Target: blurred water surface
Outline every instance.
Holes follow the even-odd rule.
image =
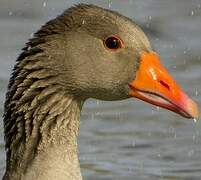
[[[105,102],[94,100],[89,100],[85,105],[82,114],[79,141],[81,166],[84,179],[91,180],[158,180],[201,180],[201,122],[194,123],[170,112],[160,109],[154,107],[133,99],[116,102]],[[160,55],[162,61],[177,81],[179,81],[185,91],[195,99],[199,104],[201,101],[201,0],[182,0],[178,1],[172,0],[89,0],[82,1],[64,0],[57,1],[51,0],[44,1],[16,0],[14,1],[0,0],[0,110],[1,116],[3,112],[3,104],[5,96],[6,88],[11,70],[15,62],[16,58],[24,44],[41,25],[75,3],[84,2],[90,3],[115,10],[131,18],[141,26],[149,36],[154,48]],[[0,141],[0,177],[2,177],[5,167],[5,157],[2,120],[1,118]]]

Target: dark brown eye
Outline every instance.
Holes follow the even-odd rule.
[[[116,36],[111,36],[107,38],[104,42],[105,45],[108,49],[112,50],[116,50],[120,48],[122,48],[122,42],[120,38]]]

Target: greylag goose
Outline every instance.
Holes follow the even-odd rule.
[[[80,113],[84,102],[89,98],[94,98],[108,101],[125,99],[130,97],[134,97],[150,103],[173,111],[187,118],[198,118],[198,109],[196,103],[185,94],[162,65],[159,60],[159,56],[152,49],[149,40],[139,27],[131,20],[115,12],[91,5],[81,4],[68,9],[61,15],[45,24],[29,41],[21,54],[18,58],[9,82],[5,105],[4,122],[5,141],[7,161],[5,174],[3,180],[82,180],[78,158],[77,139],[80,120]]]

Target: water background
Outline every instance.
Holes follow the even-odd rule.
[[[79,141],[81,166],[84,179],[89,180],[201,180],[201,122],[194,123],[168,111],[157,108],[134,99],[115,102],[106,102],[94,100],[89,100],[85,105],[82,114]],[[57,1],[51,0],[44,1],[36,0],[18,0],[12,1],[4,0],[0,0],[0,112],[2,116],[6,88],[11,70],[20,51],[26,42],[38,28],[48,20],[59,14],[72,5],[79,2],[86,2],[95,4],[107,8],[113,9],[135,20],[145,31],[148,35],[152,43],[154,48],[160,55],[162,62],[173,76],[181,85],[186,92],[196,100],[201,106],[201,0],[89,0],[82,1],[70,0],[61,0]],[[2,120],[1,118],[0,139],[0,177],[2,177],[5,167],[5,158]]]

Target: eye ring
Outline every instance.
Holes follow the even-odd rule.
[[[112,35],[108,37],[104,40],[104,45],[108,50],[112,50],[114,51],[120,49],[124,47],[123,42],[120,37],[119,37],[116,35]]]

